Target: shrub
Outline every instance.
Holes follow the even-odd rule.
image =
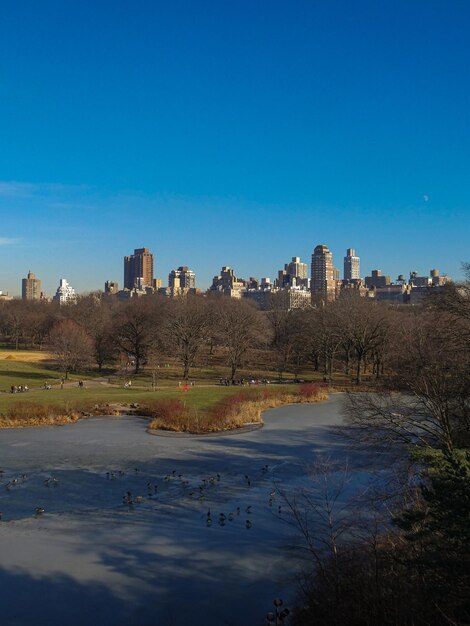
[[[78,412],[74,409],[51,405],[43,404],[36,404],[33,402],[23,401],[19,401],[9,408],[5,416],[0,419],[0,424],[4,426],[13,427],[45,425],[49,425],[69,422],[78,419]]]
[[[255,401],[259,395],[256,390],[252,391],[242,391],[238,393],[224,397],[210,409],[209,413],[212,419],[222,421],[230,415],[237,413],[242,405],[248,401]]]
[[[181,400],[176,398],[164,398],[147,401],[140,411],[143,415],[153,418],[149,428],[155,429],[159,429],[179,431],[185,431],[189,430],[188,419],[188,410]]]
[[[325,386],[318,383],[306,383],[301,385],[298,392],[301,397],[305,399],[322,399],[326,394]]]
[[[161,399],[151,400],[146,403],[145,410],[150,411],[153,417],[158,417],[162,419],[172,419],[176,417],[184,415],[187,411],[187,410],[183,402],[177,398],[163,398]]]

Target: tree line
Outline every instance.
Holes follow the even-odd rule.
[[[213,362],[226,366],[229,381],[235,381],[240,369],[253,367],[276,372],[281,379],[287,372],[297,378],[307,368],[319,372],[325,381],[332,381],[340,374],[359,384],[365,376],[377,380],[395,373],[397,364],[401,376],[406,368],[413,370],[418,349],[420,362],[443,345],[450,345],[445,311],[434,304],[417,307],[393,307],[348,293],[335,301],[314,308],[285,310],[282,301],[273,294],[269,311],[261,311],[248,301],[216,296],[211,297],[195,296],[168,298],[158,295],[122,301],[95,293],[80,297],[76,304],[60,305],[56,303],[13,301],[2,303],[0,310],[0,341],[15,349],[24,348],[47,349],[53,352],[65,373],[86,367],[116,368],[131,359],[135,374],[168,360],[179,365],[183,379],[188,379],[194,366],[210,367]],[[454,287],[449,287],[446,299],[460,297]],[[459,357],[455,350],[449,354],[449,360]]]

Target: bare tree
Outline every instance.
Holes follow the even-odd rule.
[[[157,339],[159,327],[158,309],[156,307],[153,299],[148,299],[138,298],[126,303],[115,311],[113,335],[117,345],[134,363],[134,370],[135,374],[139,373],[146,359],[148,352]]]
[[[378,353],[386,340],[389,330],[389,317],[388,310],[379,303],[371,302],[354,293],[342,300],[341,317],[340,323],[343,335],[343,343],[346,341],[353,351],[356,361],[356,371],[355,380],[358,385],[361,381],[362,368],[366,369],[367,357]]]
[[[470,263],[462,263],[462,268],[466,277],[466,281],[459,283],[450,283],[446,285],[434,295],[431,293],[428,299],[427,304],[444,311],[456,318],[470,320]]]
[[[49,336],[49,334],[56,319],[54,312],[47,302],[34,302],[29,304],[28,309],[28,320],[27,322],[28,330],[32,345],[38,347],[41,351]]]
[[[308,471],[309,484],[291,492],[279,491],[287,509],[287,513],[283,513],[283,519],[295,528],[300,541],[296,546],[305,557],[310,571],[313,561],[313,567],[334,595],[336,603],[340,603],[341,585],[340,556],[355,529],[359,526],[359,518],[355,500],[351,495],[347,495],[348,487],[351,480],[351,474],[347,465],[338,466],[329,459],[319,458]]]
[[[320,306],[308,312],[307,333],[308,331],[307,342],[309,349],[309,354],[321,359],[324,366],[324,379],[332,380],[334,360],[343,342],[344,333],[342,332],[341,319],[338,315],[336,302],[331,302]]]
[[[437,311],[412,311],[400,319],[401,335],[395,345],[395,353],[391,355],[391,366],[393,370],[392,389],[389,393],[349,395],[347,412],[350,422],[363,439],[393,443],[400,443],[432,447],[442,447],[450,451],[457,445],[468,445],[470,437],[470,352],[462,337],[466,321],[462,320],[460,325],[457,320]]]
[[[11,341],[13,341],[16,350],[18,350],[20,343],[23,339],[27,323],[27,312],[24,303],[20,300],[14,300],[7,303],[7,307],[5,307],[3,320],[4,330],[9,336]]]
[[[92,357],[93,343],[91,339],[84,328],[72,320],[66,319],[57,322],[52,329],[50,335],[50,343],[51,349],[60,368],[63,372],[66,379],[68,378],[69,372],[75,372],[80,368],[88,365]]]
[[[226,348],[227,362],[230,369],[230,381],[234,381],[238,369],[243,365],[248,352],[262,341],[265,329],[262,323],[261,313],[250,304],[242,300],[234,300],[226,298],[218,298],[213,300],[214,306],[214,320],[222,345]]]
[[[281,294],[273,294],[270,299],[270,307],[266,314],[266,318],[270,325],[272,336],[271,348],[274,352],[276,357],[275,366],[280,379],[285,371],[288,371],[292,359],[295,353],[295,349],[298,344],[299,327],[294,322],[297,313],[294,310],[285,308],[285,301]]]
[[[82,324],[86,328],[94,343],[94,348],[93,352],[95,361],[100,372],[105,364],[113,361],[117,355],[117,346],[112,335],[113,330],[111,306],[107,300],[103,300],[100,294],[93,293],[80,298],[75,306],[70,310],[70,314],[77,322]]]
[[[164,326],[163,338],[166,349],[177,356],[182,365],[184,381],[189,378],[190,371],[200,350],[208,338],[211,321],[209,307],[204,299],[192,296],[184,296],[174,299],[168,303],[168,308]]]

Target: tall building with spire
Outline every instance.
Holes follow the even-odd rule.
[[[355,255],[355,250],[351,248],[348,248],[346,254],[344,258],[344,280],[356,280],[360,278],[360,258]]]
[[[335,299],[336,283],[334,276],[334,270],[332,254],[324,243],[316,246],[312,255],[311,272],[311,287],[312,301],[327,301]]]
[[[37,279],[33,273],[29,270],[27,278],[22,279],[22,300],[35,301],[40,300],[41,296],[41,280]]]
[[[132,290],[137,285],[140,287],[153,287],[154,283],[154,255],[150,252],[148,248],[141,248],[139,249],[135,249],[133,255],[124,257],[124,289]]]

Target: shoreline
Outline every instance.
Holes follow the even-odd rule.
[[[94,418],[112,418],[129,417],[147,420],[146,433],[153,436],[182,438],[221,437],[250,432],[263,428],[264,424],[262,416],[266,411],[283,406],[302,404],[317,404],[328,401],[331,395],[338,393],[337,391],[330,391],[326,397],[319,399],[308,399],[300,397],[296,400],[292,395],[286,398],[286,402],[282,402],[282,397],[272,398],[266,401],[266,406],[258,406],[259,421],[249,421],[239,426],[217,430],[209,430],[205,432],[191,432],[160,428],[150,428],[153,418],[138,413],[138,409],[128,408],[124,406],[114,405],[108,406],[113,412],[95,414],[85,413],[81,415],[57,416],[56,420],[46,417],[42,423],[22,423],[19,419],[17,424],[3,424],[0,417],[0,430],[6,430],[49,427],[59,427]],[[260,404],[260,401],[246,401],[246,405],[251,408],[256,408],[252,405]]]
[[[160,429],[151,429],[147,427],[146,431],[148,435],[164,437],[187,438],[198,438],[213,437],[228,436],[240,433],[246,433],[258,430],[264,427],[264,422],[257,422],[255,423],[248,423],[242,426],[218,431],[209,431],[205,433],[200,433],[182,432]],[[146,416],[138,416],[142,418]]]

